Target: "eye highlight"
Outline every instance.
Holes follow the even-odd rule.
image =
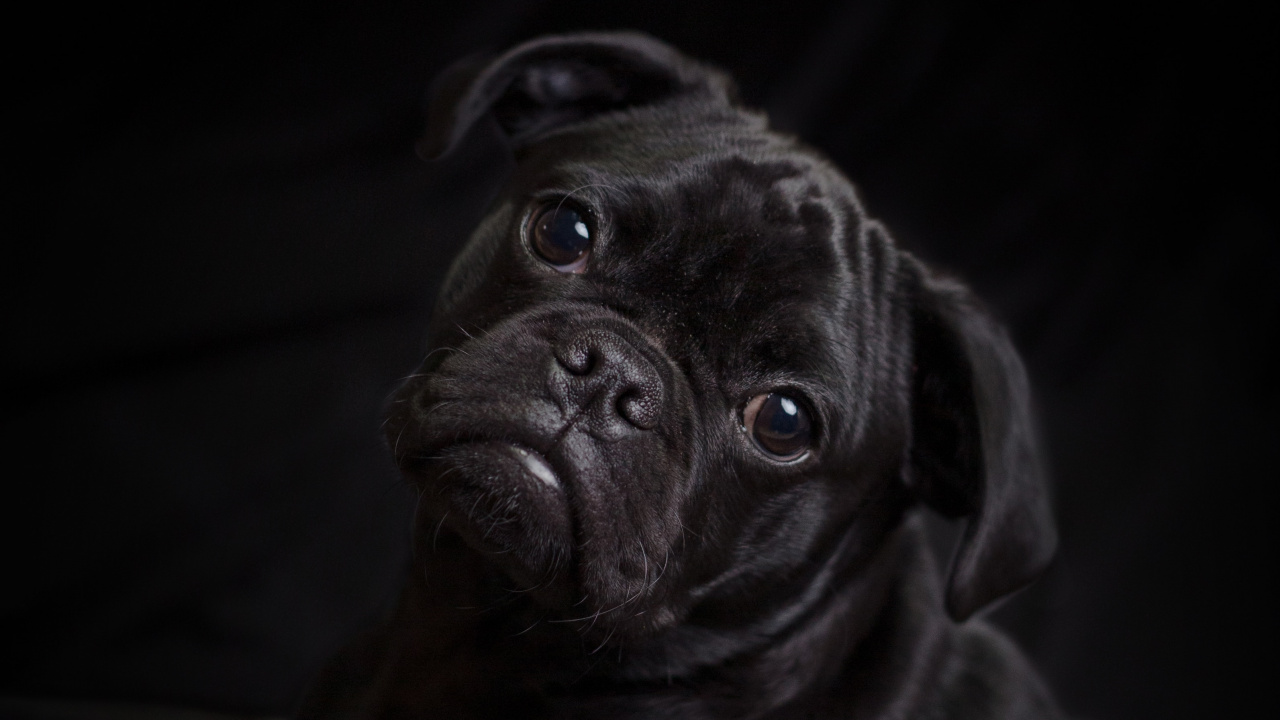
[[[744,428],[762,450],[780,460],[793,460],[805,454],[812,444],[812,424],[806,409],[799,401],[787,395],[775,392],[754,396],[744,408],[742,420]]]
[[[536,255],[557,270],[566,273],[579,273],[583,272],[593,244],[593,232],[586,212],[573,204],[565,201],[545,204],[532,215],[527,233],[530,246]]]

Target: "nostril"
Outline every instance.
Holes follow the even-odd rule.
[[[633,425],[642,430],[652,429],[657,424],[661,411],[660,392],[653,388],[646,390],[642,388],[632,388],[620,394],[617,399],[615,408],[618,414]]]
[[[591,347],[580,344],[575,345],[556,353],[557,359],[564,368],[574,375],[589,375],[595,367],[597,360],[597,354]]]

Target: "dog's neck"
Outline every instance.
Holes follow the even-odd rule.
[[[611,676],[651,695],[649,708],[662,707],[666,717],[739,717],[764,715],[771,708],[781,708],[834,683],[847,669],[880,619],[900,583],[904,569],[917,564],[912,556],[924,546],[917,522],[909,521],[872,543],[850,531],[835,541],[835,549],[820,566],[788,588],[793,601],[740,613],[737,623],[709,625],[690,621],[623,653]],[[636,712],[630,699],[617,699],[616,694],[585,702],[602,717],[625,717]]]
[[[797,657],[818,667],[839,664],[833,655],[847,650],[828,641],[838,633],[855,643],[884,601],[893,576],[903,528],[892,529],[888,537],[868,538],[854,532],[862,527],[855,525],[832,539],[824,561],[786,582],[752,593],[736,592],[726,599],[704,601],[701,611],[693,613],[689,620],[627,651],[618,669],[618,678],[638,682],[662,681],[670,677],[689,677],[730,663],[771,666],[774,658],[787,658],[793,665]],[[803,667],[788,670],[795,677],[806,675]]]
[[[518,627],[530,617],[528,602],[519,601],[498,607],[476,607],[473,600],[486,594],[484,577],[474,571],[474,555],[446,550],[432,555],[426,576],[415,573],[390,631],[369,640],[366,659],[381,670],[361,682],[370,697],[363,701],[395,713],[448,707],[453,717],[551,716],[598,717],[760,716],[772,708],[793,707],[836,686],[844,687],[858,666],[877,666],[861,656],[915,655],[917,647],[878,648],[881,626],[895,623],[896,607],[938,602],[936,582],[919,522],[909,519],[875,543],[850,535],[839,537],[826,561],[792,586],[794,601],[743,612],[735,623],[721,610],[716,623],[689,621],[645,641],[596,651],[568,626],[539,622],[522,635]],[[924,644],[933,630],[920,630],[915,646]],[[941,617],[936,609],[923,614]]]

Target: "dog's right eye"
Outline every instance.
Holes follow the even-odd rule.
[[[780,393],[768,393],[756,396],[748,402],[743,411],[743,426],[751,435],[756,444],[766,452],[782,460],[792,460],[801,457],[811,445],[812,424],[803,405],[795,399]]]
[[[592,245],[592,232],[586,213],[567,202],[562,201],[542,207],[534,214],[528,231],[530,246],[539,257],[560,272],[580,273],[584,270]]]

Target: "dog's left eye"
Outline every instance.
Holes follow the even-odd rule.
[[[749,401],[743,411],[743,426],[750,433],[756,444],[769,454],[784,460],[800,458],[810,447],[812,439],[812,425],[806,410],[798,400],[780,393],[768,393],[756,396]]]
[[[568,203],[562,201],[544,206],[534,214],[528,231],[530,246],[538,256],[559,271],[569,273],[581,273],[585,267],[592,246],[592,233],[585,213]]]

